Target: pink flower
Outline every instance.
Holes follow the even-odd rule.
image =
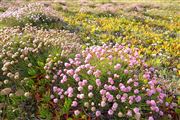
[[[122,96],[118,94],[117,96],[116,94],[116,99],[120,99],[121,97]]]
[[[164,114],[161,110],[159,113],[162,117]]]
[[[138,94],[139,92],[138,88],[137,90],[136,88],[134,91],[134,94]]]
[[[61,83],[63,83],[67,81],[67,76],[65,75],[63,75],[63,77],[61,81]]]
[[[134,86],[136,87],[140,84],[138,82],[134,82]]]
[[[133,80],[131,77],[127,82],[127,84],[129,84],[134,81]]]
[[[147,119],[149,120],[153,120],[155,119],[151,116]]]
[[[112,86],[114,84],[114,80],[110,77],[109,79],[108,77],[108,81]]]
[[[133,111],[129,110],[128,109],[127,116],[131,117],[132,116],[132,112]]]
[[[129,100],[133,101],[134,100],[134,96],[129,96]]]
[[[106,96],[109,102],[112,102],[114,98],[113,95],[110,94],[106,95]]]
[[[76,58],[80,58],[81,56],[81,54],[76,54],[75,56]]]
[[[63,99],[64,97],[64,95],[62,95],[61,94],[60,99]]]
[[[50,95],[50,98],[53,99],[54,97],[54,95]]]
[[[96,79],[96,84],[98,87],[101,86],[101,83],[100,79]]]
[[[133,102],[132,100],[129,100],[129,101],[130,106]]]
[[[96,111],[96,117],[98,117],[102,114],[101,113],[100,111]]]
[[[94,74],[96,78],[100,77],[101,73],[101,71],[100,70],[96,70],[93,74]]]
[[[71,66],[71,64],[67,63],[65,63],[65,67],[67,68]]]
[[[120,64],[116,64],[114,67],[115,70],[119,70],[121,67],[121,65]]]
[[[167,102],[164,104],[167,106],[169,106],[169,103]]]
[[[91,65],[89,64],[85,64],[85,68],[88,68],[86,69],[90,68]]]
[[[118,105],[116,102],[115,102],[112,107],[112,110],[115,111],[117,109]]]
[[[79,68],[78,66],[75,70],[75,73],[79,73],[81,70],[80,66]]]
[[[156,102],[153,100],[150,101],[151,106],[156,106]]]
[[[102,94],[103,96],[106,92],[106,90],[102,89],[100,91],[101,96]]]
[[[108,56],[109,60],[112,60],[113,56],[111,55]]]
[[[150,74],[147,72],[142,76],[146,79],[149,79],[150,78]]]
[[[120,87],[121,91],[124,92],[126,91],[126,87],[123,85],[121,86]]]
[[[161,92],[162,90],[162,89],[158,87],[156,88],[157,92]]]
[[[146,104],[149,105],[151,104],[151,101],[150,100],[146,100]]]
[[[128,70],[124,70],[124,73],[127,74],[128,74]]]
[[[53,92],[56,92],[57,91],[57,87],[55,85],[53,88]]]
[[[166,96],[166,94],[162,93],[160,93],[159,96],[160,99],[164,99]]]
[[[159,108],[157,107],[155,107],[155,111],[158,112],[159,112]]]
[[[90,60],[92,57],[92,56],[89,52],[86,58],[86,60]]]
[[[73,69],[69,69],[71,70],[67,70],[67,74],[71,76],[75,75],[74,74],[74,73]]]
[[[88,70],[87,73],[89,75],[90,75],[94,72],[92,70]]]
[[[113,115],[114,114],[113,110],[109,109],[108,112],[109,115]]]
[[[125,102],[126,101],[126,97],[122,96],[121,98],[121,102]]]
[[[58,99],[56,98],[52,100],[54,101],[52,102],[57,103],[58,101]]]
[[[73,93],[73,88],[72,87],[68,87],[67,92],[69,93],[67,94]]]
[[[153,96],[151,95],[155,94],[155,90],[148,90],[147,92],[148,96]]]
[[[78,74],[74,74],[73,77],[75,80],[78,76]]]
[[[74,63],[74,60],[70,58],[71,59],[68,59],[71,65],[72,64]]]
[[[127,88],[127,92],[130,92],[132,88],[129,86]]]
[[[57,74],[60,75],[62,72],[62,70],[59,70]]]
[[[80,111],[79,110],[75,110],[74,113],[76,116],[80,114]]]
[[[139,108],[136,107],[133,109],[134,113],[139,113]]]
[[[78,91],[82,91],[83,89],[83,87],[79,86],[78,89]]]
[[[141,100],[141,96],[137,96],[135,99],[136,102],[140,102]]]
[[[87,84],[87,80],[83,80],[82,83],[83,87],[84,86]]]
[[[78,103],[76,102],[78,101],[73,101],[71,105],[72,107],[76,107]]]
[[[141,114],[140,113],[136,113],[135,115],[135,119],[138,120],[140,120],[141,116]]]
[[[93,86],[92,85],[88,85],[88,90],[93,90]]]
[[[106,106],[106,102],[105,101],[101,101],[101,105],[100,103],[101,107],[105,107]]]

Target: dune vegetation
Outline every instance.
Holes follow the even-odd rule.
[[[53,0],[0,0],[0,119],[5,120],[105,120],[180,120],[180,19],[180,2],[175,0],[139,0],[135,1],[131,0]]]

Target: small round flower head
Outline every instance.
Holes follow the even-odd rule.
[[[91,91],[88,95],[89,98],[92,98],[93,97],[93,93]]]
[[[140,102],[141,100],[141,96],[137,96],[135,99],[136,102]]]
[[[162,87],[162,83],[158,82],[162,78],[160,78],[151,70],[148,67],[138,54],[138,49],[127,47],[129,46],[119,45],[117,44],[113,46],[106,45],[100,46],[95,46],[89,47],[84,50],[80,53],[80,57],[71,58],[64,66],[60,73],[56,72],[57,79],[54,79],[55,86],[62,86],[61,90],[57,87],[53,87],[54,96],[59,95],[63,102],[67,99],[72,99],[72,107],[85,108],[83,112],[90,114],[95,114],[98,118],[102,113],[99,111],[107,111],[107,116],[111,116],[113,115],[121,117],[127,117],[138,120],[142,119],[147,119],[149,114],[153,116],[157,114],[161,117],[163,115],[162,111],[162,107],[174,109],[177,105],[168,104],[164,105],[167,96],[166,87]],[[142,108],[134,108],[134,103],[142,104],[146,104],[146,106]],[[124,115],[120,112],[117,111],[121,109],[125,109]],[[63,63],[61,66],[55,66],[62,68]],[[97,96],[99,100],[95,100]],[[146,111],[147,108],[150,111]]]
[[[98,117],[102,114],[101,113],[100,111],[96,111],[96,117]]]
[[[118,117],[123,117],[123,113],[122,112],[118,112]]]
[[[53,99],[54,97],[54,95],[50,95],[50,98]]]
[[[96,79],[96,84],[97,86],[101,86],[101,82],[100,79]]]
[[[93,90],[93,86],[92,85],[88,85],[88,90]]]
[[[85,101],[84,106],[88,108],[89,107],[89,103],[87,101],[86,103]]]
[[[149,120],[153,120],[155,119],[151,116],[147,119]]]
[[[132,115],[132,111],[130,110],[128,110],[126,115],[129,117],[133,116]]]
[[[24,96],[26,97],[30,97],[31,93],[29,92],[25,92]]]
[[[138,88],[137,90],[136,88],[134,91],[134,94],[138,94],[139,92]]]
[[[101,107],[105,107],[106,106],[106,102],[104,101],[101,102]]]
[[[139,113],[139,108],[136,107],[133,109],[134,113]]]
[[[52,102],[57,103],[58,101],[58,99],[56,98],[52,100],[54,101]]]
[[[76,107],[78,105],[77,101],[73,101],[71,105],[72,107]]]
[[[109,115],[113,115],[114,114],[113,110],[109,109],[108,112]]]
[[[80,112],[79,110],[75,110],[74,112],[75,116],[77,116],[81,113]]]
[[[91,111],[95,112],[94,111],[97,109],[95,107],[91,107]]]
[[[115,70],[119,70],[121,66],[120,64],[116,64],[114,67]]]

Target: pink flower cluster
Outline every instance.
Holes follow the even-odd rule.
[[[53,17],[57,16],[57,12],[52,9],[52,8],[48,6],[48,7],[44,5],[45,4],[38,2],[34,2],[36,3],[32,3],[24,5],[23,5],[17,8],[18,7],[13,7],[7,8],[9,9],[4,12],[0,14],[0,21],[8,18],[14,18],[18,20],[20,20],[24,17],[28,17],[33,19],[35,20],[39,19],[40,16],[36,15],[33,15],[33,13],[43,13],[49,16],[55,16]]]
[[[168,107],[174,108],[176,106],[172,103],[168,103],[169,106],[165,105],[165,100],[168,96],[166,93],[166,88],[162,86],[157,77],[153,68],[148,68],[144,61],[140,59],[137,48],[131,49],[128,47],[117,44],[112,47],[107,45],[99,46],[93,46],[84,50],[81,54],[77,54],[74,59],[69,59],[69,61],[63,64],[65,69],[58,71],[55,86],[53,86],[53,97],[51,97],[54,102],[63,105],[66,97],[72,100],[71,106],[76,116],[83,112],[81,108],[91,115],[93,114],[97,117],[104,116],[111,116],[129,118],[134,118],[137,120],[139,120],[144,117],[151,120],[164,115],[164,111],[163,107],[169,108]]]

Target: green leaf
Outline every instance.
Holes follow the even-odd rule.
[[[32,69],[28,69],[28,74],[32,76],[33,76],[37,73],[36,72],[35,70],[31,68]]]
[[[65,99],[65,101],[64,105],[62,109],[63,113],[68,113],[69,110],[71,105],[72,101],[71,99]]]
[[[166,98],[166,100],[169,104],[172,100],[172,97],[168,97],[170,98]]]
[[[177,114],[180,114],[180,109],[178,108],[176,108],[175,111]]]
[[[26,81],[26,85],[27,87],[32,89],[32,85],[33,87],[35,83],[34,82],[32,79],[28,79],[30,80]]]
[[[67,120],[74,120],[72,118],[68,118]]]
[[[40,117],[44,119],[51,119],[52,115],[47,108],[41,107],[40,108]]]
[[[44,63],[40,61],[37,61],[38,66],[43,67],[44,65]]]

